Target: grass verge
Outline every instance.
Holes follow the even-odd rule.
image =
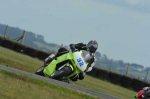
[[[90,96],[86,94],[84,94],[80,92],[72,90],[56,85],[50,83],[35,79],[27,77],[28,76],[20,75],[13,73],[2,70],[0,70],[0,89],[1,89],[0,92],[1,99],[101,99],[99,98]]]

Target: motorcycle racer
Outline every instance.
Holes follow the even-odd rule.
[[[42,72],[39,72],[40,69],[36,71],[36,74],[38,74],[38,75],[46,76],[46,75],[49,77],[50,76],[50,78],[57,79],[61,77],[61,73],[63,73],[62,75],[66,75],[67,76],[68,75],[68,72],[70,74],[71,72],[74,72],[73,75],[70,75],[71,76],[71,78],[69,77],[72,81],[77,81],[78,79],[83,80],[84,79],[84,76],[86,72],[90,72],[95,64],[96,62],[95,53],[98,47],[98,44],[97,41],[94,40],[91,40],[91,41],[90,40],[88,44],[78,43],[78,44],[71,44],[69,45],[71,50],[73,54],[74,53],[74,55],[77,55],[77,57],[75,56],[73,56],[77,58],[77,60],[75,59],[76,62],[76,61],[79,67],[77,67],[81,69],[81,72],[79,72],[80,70],[78,72],[73,70],[73,68],[76,70],[78,69],[75,69],[76,67],[74,67],[72,68],[72,66],[74,66],[75,65],[74,62],[73,63],[71,62],[70,65],[72,65],[72,66],[67,66],[67,65],[69,65],[67,62],[69,62],[72,61],[72,58],[73,58],[71,54],[69,54],[69,50],[66,49],[66,48],[62,47],[58,50],[58,53],[56,55],[52,54],[45,59],[44,61],[44,66],[42,66],[43,70],[41,70]],[[82,60],[80,60],[80,57],[83,57],[84,58],[84,60],[86,59],[86,62],[89,62],[86,65],[83,65],[82,63],[79,63],[82,62]],[[64,68],[62,68],[62,71],[59,72],[59,70],[58,69],[59,69],[59,66],[61,67],[62,65],[64,65],[64,62],[66,66]],[[58,70],[58,71],[56,71],[57,72],[56,75],[54,74],[55,76],[53,77],[53,74],[51,74],[54,71],[54,69]],[[67,61],[68,59],[67,60],[65,59],[69,55],[70,58],[69,57],[70,61]],[[88,57],[87,56],[84,56],[84,57],[82,55],[84,55],[84,53],[86,53],[85,55],[88,55]],[[82,51],[80,54],[80,49]],[[72,68],[72,70],[70,69],[70,67]],[[55,65],[57,65],[56,68]],[[79,54],[77,55],[77,53]],[[78,55],[80,56],[78,57]],[[58,62],[60,62],[60,64]],[[51,66],[49,64],[51,64]],[[76,52],[74,53],[74,52]],[[84,52],[82,53],[82,52]],[[88,54],[88,53],[90,53]],[[66,56],[64,57],[64,56]],[[57,59],[57,58],[59,58]],[[87,59],[89,59],[87,60]],[[54,66],[53,65],[54,64]],[[83,71],[85,71],[83,72]],[[84,50],[85,50],[85,51]],[[76,54],[75,53],[76,53]],[[81,54],[82,54],[82,55]],[[67,56],[66,55],[67,55]],[[71,56],[70,55],[71,55]],[[80,55],[81,55],[81,56]],[[72,57],[72,58],[71,57]],[[78,58],[79,58],[79,59]],[[67,62],[66,61],[67,61]],[[85,62],[85,61],[84,61]],[[63,63],[63,64],[62,63]],[[59,64],[59,65],[58,65]],[[74,65],[73,65],[74,64]],[[58,68],[57,68],[58,67]],[[73,70],[73,71],[72,71]],[[65,74],[66,73],[66,74]],[[59,76],[58,76],[59,75]]]

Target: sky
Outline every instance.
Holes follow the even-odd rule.
[[[35,0],[1,0],[0,7],[0,23],[3,24],[8,25],[12,27],[17,27],[24,30],[32,32],[36,34],[40,34],[44,36],[46,42],[51,43],[55,43],[61,45],[61,44],[68,45],[71,43],[80,43],[78,42],[88,43],[89,40],[97,40],[99,46],[98,51],[102,54],[106,54],[109,59],[118,60],[122,60],[126,63],[134,63],[142,65],[145,67],[150,67],[149,61],[150,61],[150,30],[150,0]]]

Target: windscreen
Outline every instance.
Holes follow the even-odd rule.
[[[88,63],[92,58],[92,57],[88,51],[82,50],[82,56],[85,62]]]

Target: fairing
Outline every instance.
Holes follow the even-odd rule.
[[[54,72],[55,72],[56,66],[57,64],[66,60],[66,59],[71,60],[72,60],[72,53],[67,53],[65,54],[58,57],[57,57],[56,61],[55,59],[45,68],[43,72],[45,75],[46,76],[50,77],[49,76]],[[70,66],[70,65],[69,64],[69,66]]]
[[[50,75],[54,73],[56,69],[56,66],[57,64],[66,60],[71,60],[69,61],[73,64],[69,64],[69,63],[65,65],[71,67],[73,70],[72,74],[71,74],[68,76],[64,78],[69,78],[79,73],[79,72],[83,72],[85,71],[87,67],[87,63],[89,60],[90,58],[91,60],[90,54],[86,51],[81,51],[79,52],[73,52],[75,53],[70,52],[60,56],[55,60],[55,59],[45,68],[43,72],[45,75],[45,76],[50,77]]]
[[[90,54],[89,53],[89,52],[82,50],[84,51],[79,52],[75,52],[73,53],[75,62],[78,68],[83,72],[85,71],[87,67],[87,63],[91,58]]]

